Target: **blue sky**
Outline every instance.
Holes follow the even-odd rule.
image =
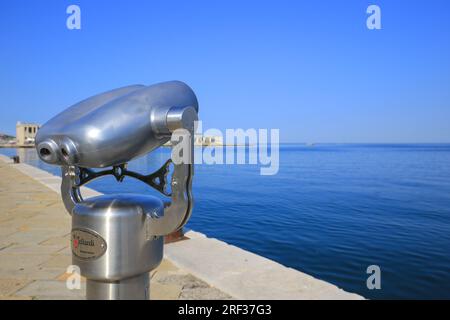
[[[43,1],[5,0],[0,3],[0,111],[0,132],[14,133],[16,120],[42,123],[68,106],[91,95],[114,88],[135,83],[147,84],[174,79],[185,81],[195,90],[200,102],[200,116],[204,122],[204,128],[279,128],[282,142],[450,142],[450,1],[379,1],[330,1],[234,1],[230,0],[152,1],[77,1],[51,0]],[[380,5],[382,13],[382,30],[367,30],[366,25],[366,8],[371,4]],[[66,25],[66,9],[72,3],[81,7],[81,30],[67,30]]]

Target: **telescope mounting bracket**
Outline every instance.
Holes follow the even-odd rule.
[[[80,187],[94,179],[107,175],[113,175],[118,182],[122,182],[126,175],[139,180],[153,188],[165,196],[170,197],[172,194],[166,190],[167,184],[167,177],[173,160],[169,159],[163,165],[160,169],[148,175],[143,175],[133,171],[128,170],[126,163],[115,166],[111,169],[100,171],[96,171],[86,168],[78,167],[74,167],[74,187]]]

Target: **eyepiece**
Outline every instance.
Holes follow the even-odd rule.
[[[38,154],[42,161],[43,161],[50,164],[56,164],[58,161],[58,147],[54,140],[50,139],[46,139],[37,146]]]
[[[77,164],[78,160],[78,152],[76,147],[72,140],[66,137],[61,140],[60,144],[60,148],[61,160],[67,165],[73,165]]]
[[[65,165],[75,165],[78,161],[78,154],[77,149],[75,145],[71,139],[65,137],[58,143],[51,139],[46,139],[42,142],[38,144],[37,148],[40,159],[45,162],[50,164]]]
[[[43,146],[40,150],[40,154],[42,157],[46,157],[50,156],[51,152],[50,150],[44,147]]]
[[[68,154],[66,150],[63,148],[61,148],[61,152],[64,158],[68,158]]]

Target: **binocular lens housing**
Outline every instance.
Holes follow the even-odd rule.
[[[54,140],[49,138],[38,144],[37,148],[39,156],[42,160],[50,164],[76,165],[77,165],[78,156],[78,151],[73,141],[66,137],[57,142]]]
[[[36,144],[39,157],[46,163],[57,165],[75,165],[88,168],[101,168],[125,163],[136,157],[149,152],[165,144],[170,138],[172,132],[179,128],[189,129],[193,133],[194,122],[197,118],[198,108],[198,101],[192,89],[181,81],[170,81],[149,86],[135,85],[117,89],[92,97],[70,107],[53,118],[41,127],[36,136]]]

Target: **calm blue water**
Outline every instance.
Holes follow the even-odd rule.
[[[280,153],[280,172],[274,176],[259,176],[259,167],[238,165],[197,165],[194,183],[195,208],[188,227],[269,258],[372,299],[387,298],[450,298],[450,145],[319,145],[312,147],[297,145],[282,145]],[[120,184],[112,178],[104,178],[89,185],[102,192],[133,192],[152,193],[147,186],[131,179]],[[132,162],[129,168],[143,172],[149,172],[159,167],[169,155],[169,149],[161,149],[157,152]],[[381,267],[381,290],[368,290],[366,286],[366,267],[374,264]],[[22,160],[57,174],[59,170],[39,162],[34,150],[20,151]],[[0,149],[3,154],[14,155],[16,150]]]

